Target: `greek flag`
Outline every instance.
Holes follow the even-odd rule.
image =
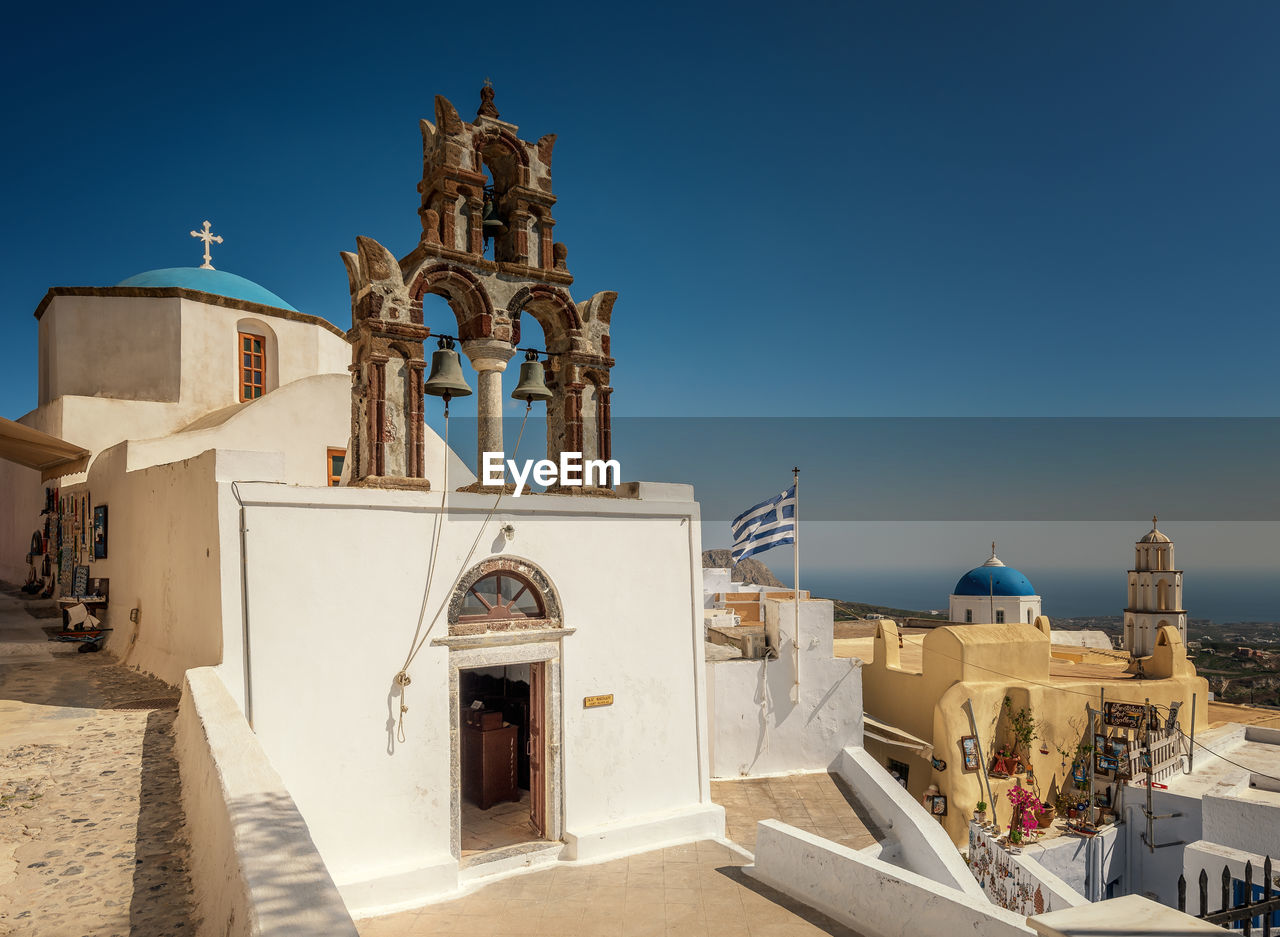
[[[756,505],[737,517],[731,524],[733,543],[731,553],[735,564],[746,557],[782,545],[795,543],[796,489],[794,485],[773,498]]]

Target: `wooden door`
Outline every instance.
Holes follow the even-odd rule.
[[[530,772],[530,821],[539,837],[545,838],[547,830],[546,746],[545,741],[546,719],[546,662],[539,662],[530,664],[530,692],[528,738],[528,749]]]

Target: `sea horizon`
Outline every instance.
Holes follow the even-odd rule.
[[[946,610],[956,573],[942,570],[801,570],[800,585],[814,596],[912,610]],[[1280,622],[1280,575],[1271,570],[1248,571],[1200,571],[1184,573],[1184,605],[1189,619],[1206,619],[1216,624],[1231,622]],[[1042,597],[1043,612],[1051,619],[1111,616],[1121,616],[1125,607],[1126,587],[1125,571],[1061,571],[1024,569]],[[775,571],[781,581],[791,583],[790,569]]]

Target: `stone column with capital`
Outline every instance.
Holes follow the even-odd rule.
[[[474,339],[462,341],[461,347],[477,374],[477,476],[483,476],[483,452],[503,452],[502,414],[503,410],[502,375],[508,362],[516,350],[511,343],[496,339]]]
[[[468,237],[469,251],[474,254],[483,255],[484,251],[483,228],[483,213],[484,199],[475,195],[467,198],[468,214]]]

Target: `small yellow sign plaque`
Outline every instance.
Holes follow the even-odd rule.
[[[584,698],[584,708],[593,708],[613,705],[614,699],[613,694],[606,694],[602,695],[590,696]]]

